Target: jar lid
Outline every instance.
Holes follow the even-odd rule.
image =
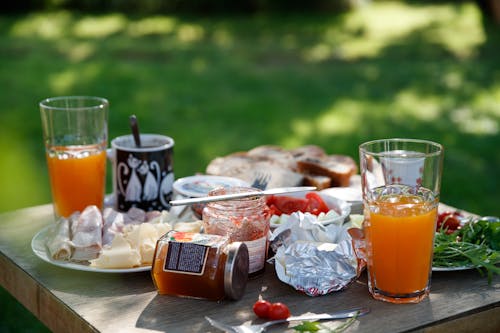
[[[227,246],[227,260],[225,265],[224,278],[224,286],[225,294],[229,299],[238,300],[243,296],[248,279],[249,267],[249,255],[247,246],[241,242],[233,242]]]

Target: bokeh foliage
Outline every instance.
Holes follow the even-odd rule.
[[[143,131],[165,133],[176,139],[175,171],[178,177],[202,172],[211,158],[263,144],[277,144],[288,147],[312,143],[321,145],[330,153],[345,153],[357,158],[357,147],[362,141],[384,137],[415,137],[435,140],[446,145],[446,157],[442,193],[444,202],[481,214],[498,214],[499,116],[500,109],[499,66],[495,48],[499,40],[498,28],[485,29],[478,9],[470,3],[459,5],[411,5],[393,2],[375,4],[344,14],[285,14],[207,17],[175,15],[127,15],[119,12],[103,14],[77,14],[70,11],[35,12],[0,18],[0,81],[5,89],[2,97],[0,145],[5,153],[0,158],[2,169],[0,180],[4,187],[0,195],[0,211],[50,202],[37,102],[48,96],[78,94],[105,96],[111,101],[109,132],[111,138],[128,132],[127,116],[136,113]]]
[[[215,157],[265,144],[275,144],[290,148],[306,144],[319,144],[330,153],[348,154],[358,159],[357,145],[368,140],[387,137],[410,137],[434,140],[446,146],[442,190],[442,202],[483,215],[499,215],[500,119],[500,27],[484,21],[476,5],[471,2],[448,3],[390,2],[377,1],[348,12],[272,12],[231,15],[204,15],[164,13],[146,14],[108,10],[103,13],[54,8],[48,11],[32,11],[0,16],[0,115],[0,185],[0,212],[51,202],[37,102],[48,96],[85,94],[107,97],[111,102],[109,138],[129,132],[127,120],[130,114],[137,114],[142,131],[167,134],[175,139],[175,171],[177,178],[203,172],[209,161]]]

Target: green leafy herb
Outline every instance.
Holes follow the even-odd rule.
[[[486,220],[478,220],[466,224],[459,230],[459,235],[463,241],[475,244],[485,244],[490,248],[494,250],[500,250],[500,222],[490,222]]]
[[[357,319],[357,315],[354,316],[350,318],[341,325],[337,327],[333,330],[332,329],[331,333],[338,333],[342,332],[352,325],[356,320]]]
[[[357,318],[357,314],[347,320],[342,324],[334,328],[330,328],[316,321],[313,322],[309,321],[304,321],[300,324],[296,326],[292,327],[295,331],[302,332],[315,332],[336,333],[340,333],[344,331],[354,323]]]
[[[494,237],[500,237],[500,229],[496,229],[499,224],[482,221],[470,222],[463,226],[462,229],[448,235],[443,229],[435,235],[433,265],[435,267],[475,267],[482,275],[486,270],[489,284],[494,274],[500,275],[500,267],[495,265],[500,262],[500,252],[492,248],[500,242]]]
[[[292,327],[295,330],[299,332],[316,332],[320,330],[319,323],[320,322],[303,321],[302,323],[296,326]]]

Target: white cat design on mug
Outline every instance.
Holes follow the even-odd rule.
[[[172,188],[174,180],[173,163],[172,159],[174,142],[171,138],[159,135],[147,134],[141,134],[141,140],[143,143],[143,147],[136,147],[131,135],[116,138],[112,141],[113,179],[115,202],[115,209],[122,211],[126,211],[132,207],[137,207],[147,211],[154,210],[162,210],[170,208],[169,202],[172,195]]]

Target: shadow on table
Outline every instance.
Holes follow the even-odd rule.
[[[201,320],[205,315],[212,316],[216,313],[231,305],[232,301],[227,301],[217,302],[204,300],[183,298],[157,294],[139,316],[136,323],[136,327],[150,330],[174,332],[184,332],[188,331],[197,332],[215,332],[219,331],[210,326],[206,320]]]

